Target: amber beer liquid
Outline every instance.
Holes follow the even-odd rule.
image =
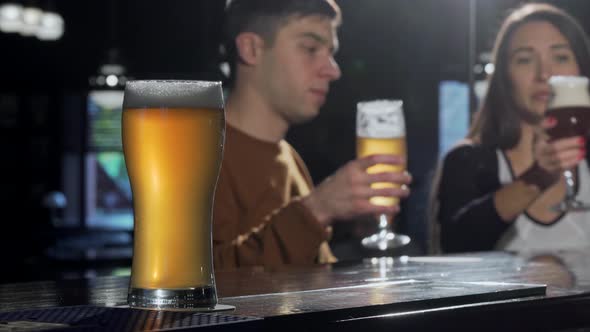
[[[141,288],[178,288],[207,285],[211,283],[211,248],[204,235],[211,232],[211,224],[207,221],[211,220],[212,200],[221,159],[222,136],[219,132],[223,125],[223,111],[208,109],[147,109],[126,109],[123,118],[125,154],[130,178],[134,185],[134,211],[137,224],[135,239],[138,245],[134,249],[133,274],[132,285]]]
[[[362,157],[374,154],[390,154],[404,156],[407,154],[406,147],[406,141],[405,137],[389,138],[377,138],[357,137],[357,156]],[[392,165],[378,164],[367,169],[368,173],[394,172],[405,171],[406,167],[405,165]],[[385,206],[393,206],[399,202],[399,198],[395,197],[378,197],[380,196],[370,198],[370,202],[376,205]],[[385,183],[375,183],[370,186],[375,189],[390,188],[399,188],[398,184],[383,182]]]
[[[212,259],[212,212],[214,193],[221,163],[225,124],[220,84],[209,82],[145,81],[130,81],[126,87],[122,123],[124,153],[133,195],[134,215],[134,247],[129,297],[129,304],[133,307],[169,309],[213,308],[217,304]]]

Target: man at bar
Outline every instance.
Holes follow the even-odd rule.
[[[284,139],[290,126],[306,122],[314,118],[325,101],[331,83],[342,75],[333,55],[338,49],[337,29],[341,20],[339,7],[331,0],[233,0],[226,9],[226,36],[225,47],[232,70],[231,90],[226,106],[226,137],[222,167],[215,198],[213,230],[214,263],[216,270],[246,266],[277,266],[287,264],[303,265],[336,262],[328,244],[332,223],[361,216],[385,213],[394,216],[399,210],[398,206],[377,206],[370,203],[369,198],[375,196],[406,197],[409,193],[408,187],[379,189],[370,188],[376,182],[391,182],[408,185],[412,178],[406,173],[387,172],[368,175],[367,168],[378,163],[395,165],[406,162],[401,157],[392,155],[374,155],[348,162],[314,189],[308,170],[299,155]]]

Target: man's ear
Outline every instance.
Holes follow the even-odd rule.
[[[236,46],[239,59],[246,65],[254,65],[259,62],[264,49],[264,40],[257,34],[250,32],[244,32],[239,34],[236,38]]]

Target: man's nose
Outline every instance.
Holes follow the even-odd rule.
[[[323,77],[327,77],[331,81],[338,80],[341,76],[341,71],[339,66],[333,56],[330,56],[327,60],[327,61],[322,68],[321,73]]]

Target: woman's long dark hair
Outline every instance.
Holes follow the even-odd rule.
[[[490,76],[487,94],[468,135],[470,139],[484,146],[506,150],[514,147],[520,141],[520,126],[522,120],[532,121],[529,111],[520,109],[516,105],[512,91],[512,86],[508,72],[509,57],[508,46],[516,30],[526,23],[533,21],[550,23],[567,39],[572,49],[580,69],[581,75],[590,77],[590,45],[583,29],[575,19],[565,12],[549,4],[529,3],[513,11],[504,21],[496,37],[493,53],[493,61],[495,65],[495,72]]]

